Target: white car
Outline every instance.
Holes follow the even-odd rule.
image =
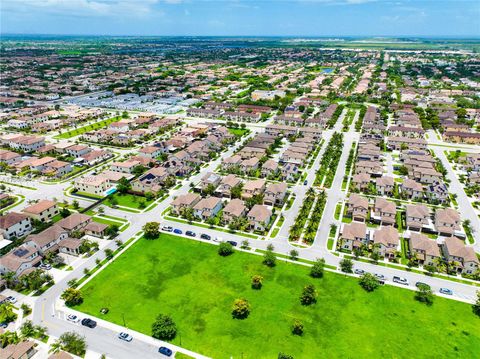
[[[173,227],[169,226],[164,226],[163,225],[162,230],[167,232],[171,232],[173,231]]]
[[[66,320],[74,323],[78,323],[80,320],[81,319],[77,316],[73,314],[69,314],[66,319],[68,319]]]
[[[404,285],[408,285],[409,283],[407,279],[403,277],[395,276],[393,278],[393,282]]]
[[[12,296],[8,296],[6,299],[6,301],[11,302],[9,303],[14,304],[18,301],[17,300],[16,298]]]
[[[118,338],[127,342],[131,342],[133,339],[133,337],[127,333],[123,332],[122,332],[118,334]]]

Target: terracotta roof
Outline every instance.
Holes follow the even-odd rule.
[[[11,212],[3,216],[0,216],[0,228],[5,229],[7,229],[16,224],[28,218],[30,218],[29,217],[23,214],[14,212]]]
[[[49,200],[44,199],[46,200],[42,200],[37,203],[23,209],[22,212],[25,212],[33,214],[40,214],[46,210],[55,206],[56,206],[56,202]]]

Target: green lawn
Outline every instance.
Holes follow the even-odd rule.
[[[296,264],[278,263],[274,269],[261,265],[262,257],[238,252],[227,258],[219,257],[213,245],[163,234],[160,239],[152,241],[141,239],[82,289],[85,300],[77,309],[97,317],[102,306],[111,309],[103,318],[122,325],[122,313],[128,327],[149,334],[154,317],[160,313],[170,314],[180,330],[173,343],[187,348],[215,358],[275,358],[280,350],[297,358],[373,358],[388,357],[409,358],[446,357],[472,358],[477,356],[480,345],[480,318],[474,316],[469,305],[437,297],[431,308],[414,301],[412,291],[393,287],[383,287],[373,293],[368,293],[359,287],[356,279],[327,272],[322,280],[308,277],[308,268]],[[244,320],[231,319],[231,307],[234,299],[243,297],[250,301],[252,308],[250,316]],[[314,283],[319,293],[318,302],[309,308],[299,304],[299,295],[304,285]],[[290,333],[290,326],[294,317],[304,322],[305,332],[301,338]],[[253,274],[261,274],[264,278],[263,288],[258,291],[250,289],[250,281]]]
[[[140,205],[141,202],[144,202],[145,206],[144,208],[148,207],[150,204],[154,202],[154,199],[150,200],[148,200],[144,197],[136,195],[128,194],[129,193],[122,194],[118,192],[117,192],[112,195],[113,199],[114,198],[118,201],[118,205],[135,209],[142,209]],[[108,198],[105,202],[105,204],[110,205],[110,201]]]
[[[58,135],[54,136],[54,138],[59,139],[68,139],[72,137],[80,135],[86,132],[92,131],[93,130],[97,130],[109,125],[110,123],[115,122],[121,120],[121,118],[119,117],[115,117],[104,120],[88,125],[71,130]]]

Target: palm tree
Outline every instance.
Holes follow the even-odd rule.
[[[18,344],[20,341],[20,339],[16,331],[6,331],[6,332],[1,335],[0,334],[0,339],[1,347],[3,348],[9,345],[10,344]]]
[[[16,279],[16,275],[15,272],[9,271],[3,275],[3,279],[5,280],[7,288],[11,288],[13,285]]]
[[[53,354],[60,352],[62,349],[62,342],[61,344],[60,340],[56,340],[55,342],[51,344],[50,348],[49,353],[55,353]]]

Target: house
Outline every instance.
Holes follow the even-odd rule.
[[[0,273],[4,274],[10,272],[14,272],[17,278],[26,272],[28,270],[34,267],[39,264],[42,259],[38,251],[31,247],[25,245],[21,245],[10,252],[1,257],[0,264]]]
[[[100,238],[103,238],[105,235],[105,233],[109,226],[108,225],[103,223],[99,223],[91,221],[84,228],[85,234],[93,236]]]
[[[367,173],[373,176],[373,177],[380,176],[383,171],[382,163],[379,161],[358,161],[355,165],[355,174]]]
[[[266,186],[266,181],[263,179],[258,179],[256,180],[252,180],[248,181],[244,184],[242,196],[244,198],[250,198],[256,195],[259,195],[264,193]]]
[[[38,352],[35,348],[37,344],[32,341],[26,340],[20,342],[16,344],[11,344],[7,345],[4,349],[1,349],[1,359],[28,359],[34,356]]]
[[[26,237],[25,242],[26,245],[32,247],[42,255],[44,255],[49,252],[54,252],[58,251],[58,246],[60,242],[68,237],[68,232],[60,226],[55,224],[48,228],[37,234],[31,234]]]
[[[476,272],[479,268],[480,262],[473,248],[465,246],[464,242],[455,237],[446,237],[442,246],[443,253],[450,264],[457,272],[464,274],[472,274]]]
[[[395,203],[380,197],[376,197],[375,200],[372,218],[377,222],[383,225],[394,225],[396,218],[396,207]]]
[[[437,209],[435,213],[435,227],[438,233],[443,236],[450,236],[454,235],[460,231],[461,227],[460,228],[461,221],[459,213],[455,210],[451,208],[444,208],[442,209]]]
[[[88,146],[84,145],[77,144],[79,145],[74,145],[67,148],[66,149],[66,153],[73,157],[78,158],[82,157],[91,151],[93,150]]]
[[[367,228],[365,223],[353,222],[349,224],[344,224],[342,229],[341,234],[339,241],[341,248],[351,251],[355,248],[359,248],[363,245],[367,245],[369,241],[369,237],[367,233]]]
[[[266,189],[264,193],[264,204],[273,206],[278,205],[282,205],[284,202],[287,192],[288,186],[286,183],[282,182],[280,183],[273,183],[269,185]]]
[[[111,187],[109,181],[106,177],[99,175],[93,176],[88,176],[76,179],[74,186],[77,191],[100,196],[103,196],[107,190]]]
[[[222,180],[221,176],[215,173],[211,172],[207,172],[202,178],[199,185],[202,190],[205,190],[208,186],[212,186],[216,189],[220,184]]]
[[[163,167],[154,167],[146,172],[138,178],[131,182],[131,187],[132,191],[144,194],[150,192],[156,194],[163,188],[162,186],[165,182],[167,178],[171,176],[167,170]]]
[[[406,205],[406,224],[408,230],[421,231],[421,230],[430,226],[431,219],[430,218],[430,211],[428,207],[422,204],[415,205]]]
[[[383,176],[376,179],[376,189],[379,194],[383,196],[392,194],[394,189],[394,178],[390,176]]]
[[[171,212],[178,215],[181,214],[182,210],[185,208],[193,208],[201,199],[200,195],[193,193],[188,193],[184,195],[180,195],[172,201],[171,206]]]
[[[73,213],[67,217],[57,222],[56,225],[57,225],[66,230],[70,234],[75,231],[83,231],[86,226],[92,221],[91,217],[87,215],[79,213]]]
[[[352,181],[356,189],[360,190],[360,191],[368,188],[370,184],[371,177],[369,173],[361,173],[353,176]]]
[[[278,174],[279,170],[279,166],[277,162],[271,159],[268,159],[270,160],[265,161],[261,168],[261,176],[264,177],[275,176]]]
[[[233,199],[224,207],[223,212],[223,218],[224,222],[228,223],[236,218],[244,216],[247,212],[247,207],[245,206],[243,201],[239,199]]]
[[[138,151],[140,156],[142,156],[150,158],[156,158],[160,156],[164,151],[161,147],[151,146],[145,146]]]
[[[232,188],[236,186],[240,186],[242,183],[241,179],[232,174],[231,174],[222,178],[222,179],[218,188],[216,192],[220,194],[221,196],[226,197],[230,197]]]
[[[286,163],[281,167],[282,180],[293,182],[296,180],[299,175],[300,171],[300,169],[299,165],[292,163]]]
[[[129,161],[121,162],[113,162],[111,165],[110,169],[113,171],[124,173],[132,174],[134,169],[138,166],[140,166],[141,165],[139,161],[133,160],[127,160]]]
[[[432,184],[438,182],[442,181],[442,174],[432,168],[426,168],[418,167],[413,169],[413,178],[418,181],[422,183]]]
[[[218,212],[222,209],[223,204],[221,198],[210,196],[211,197],[204,198],[199,201],[193,207],[195,217],[205,220],[216,216]]]
[[[59,248],[59,252],[67,254],[76,256],[81,254],[80,248],[82,244],[82,240],[73,238],[68,238],[61,241],[58,246]]]
[[[400,187],[401,191],[401,192],[406,198],[413,199],[422,199],[423,197],[423,188],[422,184],[414,180],[407,178],[406,177]]]
[[[376,230],[373,235],[373,242],[378,248],[379,252],[383,257],[390,258],[395,258],[396,252],[398,249],[400,244],[399,240],[399,236],[398,232],[396,228],[392,226],[382,226],[381,228]]]
[[[270,209],[263,205],[256,204],[252,208],[247,214],[247,218],[249,222],[251,228],[258,231],[265,231],[271,219],[272,213]]]
[[[59,213],[59,209],[57,203],[53,201],[49,200],[41,200],[37,203],[29,206],[22,210],[25,214],[32,218],[42,222],[48,222],[55,216]]]
[[[48,163],[46,167],[43,171],[44,174],[48,175],[50,174],[57,177],[61,177],[71,172],[72,172],[72,167],[70,163],[63,161],[55,160],[53,161]]]
[[[369,206],[368,199],[364,197],[360,196],[356,194],[351,194],[347,203],[347,215],[351,217],[354,220],[358,221],[363,222],[367,219]]]
[[[246,159],[241,162],[240,166],[241,170],[245,173],[249,173],[251,171],[255,171],[258,167],[260,162],[258,158],[256,157],[251,157],[253,158]]]
[[[4,236],[2,237],[9,240],[15,238],[19,238],[30,233],[33,229],[30,217],[24,214],[14,212],[10,212],[5,215],[0,216],[0,234]]]
[[[437,266],[438,261],[441,257],[440,249],[436,241],[430,239],[425,235],[421,233],[412,232],[409,239],[409,246],[411,254],[418,260],[420,264],[426,265]]]

